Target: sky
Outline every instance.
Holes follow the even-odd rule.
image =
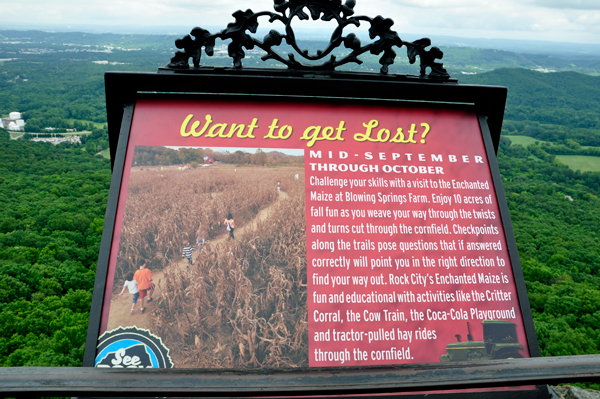
[[[415,35],[440,35],[473,38],[526,40],[600,44],[600,0],[356,0],[355,14],[372,17],[379,15],[393,19],[395,23],[392,29],[400,33]],[[24,0],[18,1],[0,0],[0,29],[17,28],[61,31],[82,30],[91,32],[140,33],[188,33],[193,26],[216,26],[223,29],[232,20],[231,14],[238,9],[251,9],[255,11],[273,11],[273,0],[248,0],[244,1],[222,0]],[[325,23],[298,21],[294,28],[323,28]],[[267,17],[258,21],[264,21],[263,25],[268,25]]]

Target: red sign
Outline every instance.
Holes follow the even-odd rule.
[[[525,348],[517,352],[527,357],[526,342],[512,270],[486,152],[476,115],[461,111],[412,109],[401,113],[386,107],[376,111],[378,126],[393,131],[426,123],[430,130],[424,143],[419,141],[411,146],[376,142],[349,143],[342,149],[334,146],[318,151],[307,151],[306,172],[307,200],[307,233],[310,345],[310,366],[350,366],[437,362],[446,351],[446,345],[457,342],[456,334],[461,334],[463,342],[467,340],[467,321],[474,341],[484,341],[482,320],[501,320],[513,322],[518,327],[511,338],[503,337],[505,342],[520,343]],[[357,109],[355,119],[362,118]]]
[[[106,286],[101,331],[136,326],[148,329],[169,348],[176,368],[205,363],[172,352],[192,350],[223,361],[223,367],[364,366],[515,357],[530,357],[502,220],[482,134],[476,114],[468,109],[395,104],[222,100],[145,99],[137,101],[128,143]],[[153,272],[164,274],[155,318],[115,319],[118,292],[124,284],[124,267],[135,268],[136,245],[154,248],[161,239],[158,229],[124,249],[122,236],[142,227],[125,210],[146,207],[127,203],[161,177],[156,167],[141,172],[154,174],[143,185],[142,173],[135,175],[135,190],[131,191],[136,152],[142,146],[238,151],[248,159],[259,148],[266,152],[292,148],[304,155],[304,168],[286,175],[291,180],[269,185],[277,198],[292,198],[294,179],[300,179],[305,215],[302,224],[290,223],[283,214],[275,223],[288,234],[300,234],[306,244],[294,254],[298,275],[292,277],[286,265],[272,264],[261,280],[265,288],[245,291],[263,305],[270,290],[294,292],[268,314],[259,313],[255,304],[243,305],[238,294],[226,308],[219,306],[203,315],[208,303],[199,293],[195,306],[191,297],[208,287],[206,266],[184,270],[180,255],[154,259]],[[257,223],[275,213],[259,205],[244,226],[236,225],[237,241],[232,240],[233,232],[215,232],[211,240],[232,252],[229,261],[237,264],[252,288],[260,283],[249,270],[257,259],[241,259],[232,245],[253,245],[243,233],[251,231],[258,237]],[[218,194],[201,188],[195,192],[210,193],[213,209],[183,207],[182,211],[209,223],[228,223],[226,207],[218,207]],[[221,318],[232,326],[233,338],[214,343],[193,319],[200,323],[218,323]],[[217,164],[201,170],[182,167],[168,176],[185,179],[188,185],[219,168]],[[265,177],[276,168],[246,168],[241,162],[223,172]],[[169,223],[166,212],[140,215],[140,220]],[[186,292],[176,293],[166,280],[175,278],[176,270]],[[268,360],[276,345],[282,358],[281,363]],[[240,314],[249,308],[257,312],[244,323]],[[200,265],[202,245],[189,264]],[[156,189],[152,197],[160,203],[164,189]],[[174,313],[172,327],[164,323],[170,312]],[[171,298],[181,296],[179,307],[172,305]],[[279,248],[281,257],[291,242]],[[185,247],[182,230],[178,246]],[[169,199],[179,198],[175,189]],[[278,331],[267,336],[268,327]],[[205,219],[210,211],[214,220]]]

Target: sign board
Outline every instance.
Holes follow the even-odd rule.
[[[160,367],[280,371],[307,370],[324,367],[350,371],[373,367],[539,356],[525,288],[495,155],[506,89],[414,82],[366,81],[353,100],[345,98],[344,79],[318,79],[245,76],[248,87],[257,87],[262,78],[281,88],[244,92],[230,83],[241,76],[158,74],[107,74],[107,92],[112,144],[118,139],[114,170],[86,351],[86,365],[100,367]],[[228,81],[229,94],[215,94],[220,83]],[[308,98],[300,95],[306,90],[318,95]],[[122,125],[117,138],[115,119]]]

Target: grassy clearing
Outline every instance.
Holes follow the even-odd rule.
[[[107,123],[99,123],[91,121],[85,120],[81,120],[69,118],[70,119],[66,119],[69,123],[73,123],[76,121],[83,123],[91,123],[97,129],[103,129],[106,124]]]
[[[76,136],[87,135],[93,133],[90,131],[79,131],[77,132],[61,133],[57,133],[55,134],[63,136],[65,137],[72,136]]]
[[[561,162],[566,165],[570,168],[574,170],[579,170],[583,172],[589,171],[594,172],[600,172],[600,157],[589,156],[573,155],[557,155],[556,158]]]
[[[513,145],[521,145],[524,147],[526,147],[531,144],[534,144],[537,140],[540,144],[544,142],[544,141],[531,137],[527,136],[517,135],[506,135],[508,136],[503,136],[509,139]]]
[[[99,153],[106,159],[110,159],[110,149],[107,149],[101,152]]]
[[[521,145],[525,147],[526,147],[531,144],[533,144],[537,141],[541,144],[546,142],[547,141],[540,140],[532,137],[520,135],[505,135],[504,137],[510,139],[512,144],[517,145]],[[592,148],[597,148],[594,146],[581,146],[581,148],[585,149]]]

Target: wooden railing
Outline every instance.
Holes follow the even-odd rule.
[[[415,367],[410,365],[359,370],[355,369],[292,371],[241,371],[174,369],[113,369],[64,367],[60,368],[27,367],[17,368],[0,368],[0,396],[10,397],[19,396],[151,396],[188,397],[211,396],[270,396],[333,395],[442,390],[533,385],[566,382],[600,381],[600,355],[513,359],[464,363],[426,364]]]

